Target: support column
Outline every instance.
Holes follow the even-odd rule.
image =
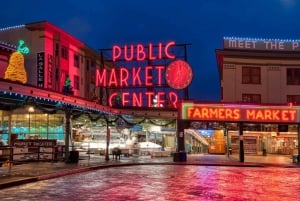
[[[14,137],[13,137],[11,129],[12,127],[11,123],[12,117],[11,119],[12,115],[12,111],[9,111],[7,112],[8,116],[8,138],[9,154],[9,162],[10,160],[9,170],[11,170],[11,165],[14,157],[13,156],[13,151],[14,141],[16,140],[16,136],[15,135],[17,134],[14,134]]]
[[[105,160],[108,161],[109,159],[109,150],[110,138],[110,134],[109,121],[110,120],[106,119],[106,129],[107,133],[106,138],[106,147],[105,156]]]
[[[300,124],[298,124],[298,152],[297,163],[300,164]]]
[[[187,160],[187,155],[185,149],[185,135],[184,137],[185,122],[183,120],[177,119],[177,149],[173,156],[174,157],[173,160],[175,162],[186,162]]]
[[[70,146],[71,129],[71,113],[70,109],[66,109],[65,112],[65,162],[69,162],[70,154],[69,146]]]
[[[239,123],[239,158],[240,162],[244,162],[244,150],[243,135],[243,123],[241,123],[243,122]]]
[[[184,152],[185,150],[185,146],[184,137],[185,139],[184,132],[184,121],[182,120],[177,120],[177,152]]]

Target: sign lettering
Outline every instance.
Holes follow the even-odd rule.
[[[255,106],[243,105],[230,105],[222,104],[224,105],[212,104],[200,104],[186,103],[182,103],[181,108],[181,118],[185,120],[200,120],[219,121],[238,122],[242,121],[249,122],[276,122],[299,123],[299,113],[300,107],[292,106],[265,106],[259,105]]]
[[[300,51],[300,40],[284,40],[258,39],[238,38],[224,38],[223,40],[224,48],[227,49],[242,49],[247,50],[245,49],[258,50],[263,50],[290,51]]]
[[[45,58],[44,57],[45,53],[43,52],[39,52],[41,53],[37,53],[37,86],[43,88],[44,86],[44,62]]]

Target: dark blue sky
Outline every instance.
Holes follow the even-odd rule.
[[[220,86],[216,61],[215,49],[222,48],[222,36],[229,36],[259,38],[300,39],[300,1],[296,0],[243,0],[239,1],[229,0],[150,0],[146,1],[140,0],[57,0],[48,1],[36,0],[16,0],[12,1],[4,0],[0,8],[0,28],[33,22],[47,20],[73,35],[94,49],[110,48],[115,44],[150,43],[164,42],[174,40],[178,43],[191,43],[188,49],[188,61],[194,70],[194,78],[190,87],[190,98],[201,101],[220,101]]]

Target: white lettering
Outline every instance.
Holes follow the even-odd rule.
[[[292,49],[294,50],[298,48],[299,48],[299,42],[293,42],[292,45]]]
[[[233,48],[246,49],[252,49],[254,48],[255,50],[256,42],[256,41],[240,40],[229,40],[229,48]]]
[[[279,48],[280,50],[284,50],[284,42],[279,42]]]
[[[229,48],[236,48],[236,42],[238,41],[234,40],[229,40]]]
[[[284,42],[270,41],[264,41],[265,45],[265,48],[271,50],[283,50],[285,49],[284,44]]]

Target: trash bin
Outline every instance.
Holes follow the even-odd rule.
[[[175,152],[173,155],[173,161],[176,162],[186,162],[187,160],[187,153],[185,152]]]
[[[79,151],[70,151],[69,160],[70,163],[78,163],[79,159]]]
[[[298,155],[293,155],[292,157],[293,163],[297,163],[298,161]]]
[[[263,149],[263,156],[267,156],[267,152],[266,149]]]

